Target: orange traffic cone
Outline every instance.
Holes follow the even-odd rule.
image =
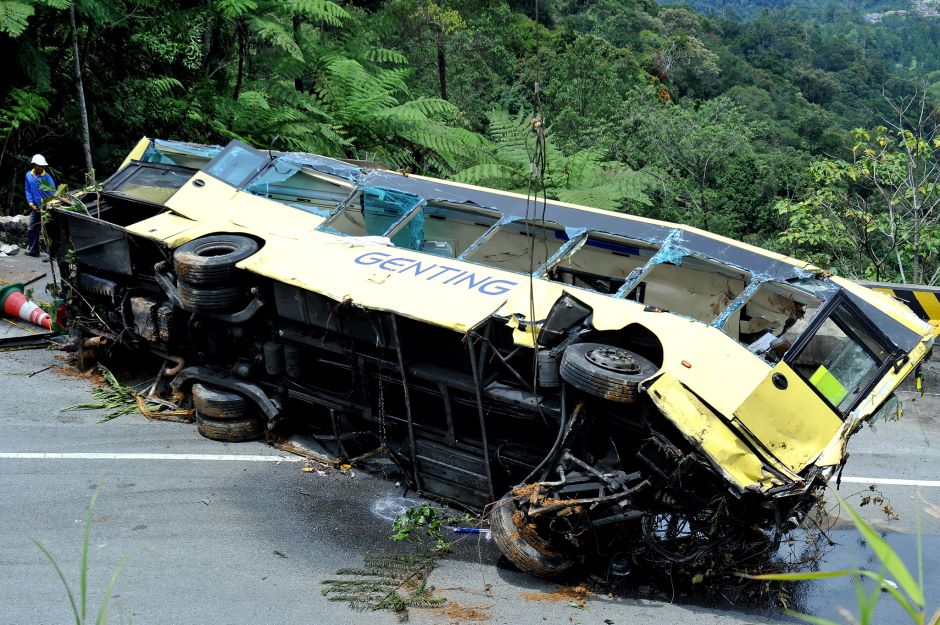
[[[26,298],[23,292],[23,284],[16,283],[0,289],[0,307],[7,315],[18,317],[35,325],[52,330],[52,320],[50,315],[33,302]]]

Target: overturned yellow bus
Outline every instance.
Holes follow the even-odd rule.
[[[879,410],[930,349],[936,332],[896,300],[790,258],[684,226],[551,201],[533,206],[524,196],[377,169],[308,154],[261,151],[236,141],[223,148],[145,138],[82,210],[62,206],[53,210],[54,252],[68,281],[70,330],[77,336],[97,335],[133,350],[151,351],[175,360],[173,387],[192,392],[199,430],[213,439],[242,440],[292,428],[313,434],[347,457],[381,446],[417,492],[487,511],[497,546],[519,568],[546,577],[562,575],[591,554],[631,553],[657,563],[691,562],[761,529],[768,540],[801,518],[817,490],[843,465],[848,437]]]

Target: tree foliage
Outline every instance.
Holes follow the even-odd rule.
[[[474,166],[457,173],[454,178],[460,181],[497,187],[507,190],[540,195],[559,200],[613,210],[633,209],[651,204],[647,192],[654,180],[645,172],[632,170],[622,163],[604,159],[603,151],[587,149],[567,155],[555,144],[550,129],[545,135],[546,169],[544,177],[537,177],[533,171],[537,137],[535,125],[541,122],[522,113],[512,117],[501,111],[492,111],[489,116],[489,134],[493,141],[492,162]]]
[[[545,192],[549,197],[693,224],[716,232],[806,255],[851,274],[931,280],[935,264],[932,213],[921,214],[910,203],[925,200],[919,186],[901,182],[905,162],[926,164],[935,155],[909,150],[901,128],[917,133],[890,104],[917,92],[928,111],[940,98],[940,23],[908,14],[868,24],[861,13],[883,6],[772,0],[722,2],[723,12],[706,0],[662,5],[652,0],[551,0],[535,4],[513,0],[200,0],[0,0],[0,45],[8,64],[0,86],[0,177],[7,213],[22,209],[21,182],[30,154],[41,152],[51,159],[58,180],[82,180],[82,142],[68,10],[74,5],[79,57],[97,171],[111,172],[140,135],[218,144],[237,138],[254,145],[385,163],[388,167],[531,192],[531,119],[539,119],[544,134]],[[864,160],[877,157],[879,180],[864,176]],[[886,127],[860,140],[849,129]]]
[[[781,201],[779,209],[789,220],[789,227],[781,234],[780,241],[847,276],[907,282],[935,284],[940,276],[940,139],[934,119],[939,111],[928,104],[925,94],[921,94],[895,103],[896,121],[890,126],[880,126],[870,131],[856,128],[851,160],[823,159],[812,165],[814,186],[807,195],[798,200]]]

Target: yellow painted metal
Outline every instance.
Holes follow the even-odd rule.
[[[592,324],[598,330],[620,330],[634,323],[649,330],[662,342],[664,358],[662,369],[670,372],[717,410],[730,417],[769,373],[770,365],[719,330],[696,320],[660,312],[646,312],[642,304],[628,300],[615,299],[605,295],[538,279],[533,281],[531,293],[527,278],[522,277],[520,285],[514,289],[497,314],[510,319],[543,320],[555,302],[566,292],[577,298],[593,309]],[[517,330],[513,336],[517,345],[532,345],[531,334]],[[516,328],[518,323],[512,320],[511,327]],[[721,367],[713,366],[720,361]]]
[[[913,293],[918,302],[924,310],[930,320],[940,320],[940,302],[939,302],[936,294],[932,292],[915,291]]]
[[[138,142],[121,164],[117,171],[119,171],[135,160],[140,160],[143,156],[146,150],[151,143],[151,139],[144,137],[138,141]]]
[[[165,202],[166,206],[175,212],[188,218],[199,221],[228,221],[229,206],[237,193],[237,189],[219,180],[201,172],[197,172],[192,179],[179,188],[176,193]],[[270,207],[275,202],[268,202]]]
[[[324,221],[323,217],[246,192],[236,193],[226,207],[227,218],[233,223],[243,228],[248,232],[253,232],[263,237],[266,232],[290,239],[303,239]]]
[[[195,221],[169,212],[165,212],[126,227],[128,232],[162,243],[172,249],[195,238],[218,232],[232,232],[231,224],[208,221]]]
[[[676,425],[686,439],[703,451],[713,463],[714,467],[741,490],[767,488],[775,484],[764,472],[762,461],[747,446],[724,422],[671,374],[666,372],[649,387],[649,395],[658,408]]]
[[[816,459],[837,433],[842,425],[842,421],[822,399],[785,363],[778,363],[747,399],[733,414],[778,459],[787,467],[797,472]],[[773,375],[782,375],[788,383],[785,389],[778,388],[773,381]]]
[[[241,268],[342,302],[374,310],[390,311],[431,324],[465,332],[495,312],[505,302],[506,294],[484,294],[463,284],[447,284],[441,279],[430,279],[438,270],[416,276],[414,271],[401,271],[405,263],[391,263],[385,268],[371,262],[374,258],[391,259],[403,258],[416,259],[455,269],[470,269],[497,279],[520,282],[518,275],[493,269],[389,247],[358,243],[355,239],[313,231],[301,241],[272,237],[258,253],[238,264]]]
[[[286,239],[304,239],[325,220],[321,217],[247,192],[242,192],[224,182],[202,173],[197,173],[165,203],[168,208],[192,220],[212,222],[220,227],[222,232],[248,232],[267,240],[271,234]],[[192,184],[197,180],[201,181],[201,185]]]

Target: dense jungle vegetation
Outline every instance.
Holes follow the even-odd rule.
[[[107,0],[0,0],[0,44],[6,64],[0,92],[0,213],[25,212],[21,181],[31,154],[42,151],[59,181],[79,187],[92,167],[99,179],[111,172],[141,135],[219,144],[236,137],[259,146],[380,162],[387,166],[525,192],[532,186],[530,164],[537,145],[545,158],[544,189],[549,197],[686,223],[806,258],[850,277],[936,281],[940,257],[938,143],[934,135],[940,94],[940,19],[898,15],[871,25],[862,19],[864,12],[897,8],[898,2],[741,2],[698,0],[691,5],[635,0]]]

